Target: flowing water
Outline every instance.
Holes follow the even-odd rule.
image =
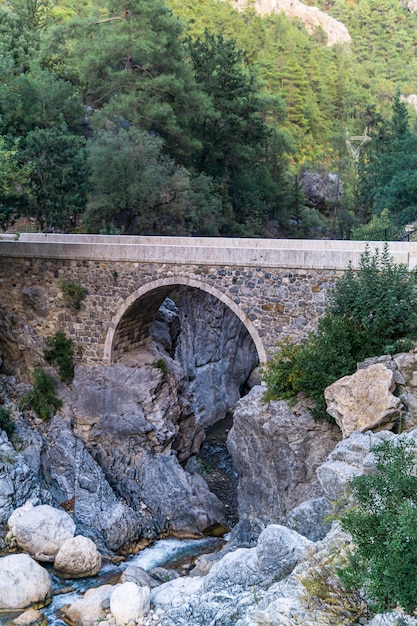
[[[116,565],[108,563],[103,566],[98,576],[84,579],[63,581],[55,576],[49,567],[55,595],[50,605],[41,611],[46,615],[49,626],[66,626],[64,622],[57,617],[57,611],[65,605],[70,604],[81,598],[87,589],[110,583],[115,584],[122,573],[130,564],[149,571],[156,567],[161,566],[183,570],[188,569],[188,565],[198,555],[218,550],[225,542],[211,536],[195,540],[185,540],[169,539],[156,541],[153,545],[136,554],[129,557],[123,562]],[[22,613],[22,610],[15,612],[0,613],[0,626],[10,626],[12,620]],[[65,593],[58,593],[64,587],[72,590]]]
[[[130,557],[117,565],[109,563],[104,565],[99,575],[92,578],[62,581],[53,574],[53,569],[49,567],[55,595],[50,605],[41,611],[46,615],[49,626],[66,626],[64,622],[57,617],[57,611],[65,605],[70,604],[81,598],[87,589],[110,583],[116,585],[124,569],[132,564],[147,571],[159,566],[176,569],[181,575],[185,575],[191,567],[196,555],[218,551],[224,544],[223,540],[211,536],[196,540],[188,540],[168,539],[156,541],[153,545]],[[216,494],[225,505],[227,523],[232,527],[237,521],[237,474],[233,468],[226,444],[227,435],[232,425],[232,416],[230,415],[207,429],[206,438],[200,451],[190,462],[190,470],[199,472],[207,482],[211,491]],[[23,611],[0,613],[0,626],[7,626]],[[65,587],[66,593],[59,593]]]

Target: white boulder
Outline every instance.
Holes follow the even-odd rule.
[[[27,554],[14,554],[0,558],[0,609],[5,610],[24,609],[32,606],[41,607],[46,605],[49,601],[52,595],[52,588],[49,573]]]
[[[110,600],[110,610],[118,625],[123,626],[131,621],[136,622],[146,614],[150,609],[150,591],[149,587],[140,587],[133,582],[126,582],[117,586],[112,593]]]
[[[26,551],[39,561],[53,562],[57,553],[62,545],[69,539],[73,537],[75,532],[75,524],[69,514],[62,510],[59,510],[48,505],[42,505],[30,508],[23,513],[16,515],[16,511],[12,515],[8,523],[12,530],[16,540],[17,544],[22,550]]]
[[[102,621],[105,617],[106,612],[103,607],[109,599],[114,589],[113,585],[108,584],[95,588],[89,589],[80,600],[77,600],[70,605],[61,609],[61,614],[65,621],[73,626],[95,626],[97,622]]]
[[[95,576],[100,572],[102,563],[101,556],[96,546],[92,540],[79,534],[78,536],[68,539],[60,548],[55,558],[54,565],[54,569],[57,575],[62,578],[79,578]]]

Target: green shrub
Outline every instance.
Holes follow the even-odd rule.
[[[45,421],[50,418],[53,411],[62,407],[62,401],[58,398],[55,395],[56,380],[44,371],[41,367],[36,367],[33,373],[33,387],[25,395],[22,400],[23,405],[27,404],[37,413],[39,417]]]
[[[300,372],[298,368],[298,359],[302,346],[289,338],[287,338],[279,344],[277,352],[273,355],[271,360],[265,365],[260,368],[261,375],[267,386],[267,390],[263,397],[264,401],[274,400],[278,398],[287,400],[293,398],[300,390],[299,384]]]
[[[73,343],[71,338],[67,337],[63,331],[58,331],[46,339],[47,349],[44,350],[43,355],[48,364],[58,366],[60,378],[62,382],[69,383],[73,380],[74,374],[74,356]]]
[[[394,263],[386,245],[381,253],[377,250],[373,256],[367,247],[361,257],[360,266],[356,273],[351,266],[338,281],[329,295],[328,306],[324,315],[318,322],[317,330],[297,347],[294,343],[287,342],[280,346],[278,353],[264,368],[263,376],[267,386],[266,399],[287,399],[290,393],[302,392],[313,400],[316,406],[313,412],[316,417],[326,416],[324,394],[324,389],[338,379],[355,371],[357,363],[368,357],[410,349],[417,336],[417,292],[416,273],[408,271],[405,265]]]
[[[164,375],[166,376],[168,373],[168,366],[166,360],[162,358],[158,359],[153,363],[153,365],[154,367],[161,370]]]
[[[59,285],[64,297],[65,302],[67,303],[71,310],[75,311],[79,311],[82,306],[82,302],[88,293],[86,288],[74,281],[68,280],[64,278],[60,281]]]
[[[6,408],[0,408],[0,430],[4,430],[9,438],[14,433],[15,429],[15,424],[12,418],[11,410]]]
[[[348,589],[364,589],[373,610],[385,612],[400,606],[409,614],[417,608],[417,477],[415,473],[415,443],[398,439],[394,442],[384,441],[373,449],[376,459],[376,472],[354,478],[351,484],[356,505],[341,518],[343,529],[351,533],[354,547],[346,567],[340,569],[339,574]]]

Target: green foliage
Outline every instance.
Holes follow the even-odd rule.
[[[78,311],[82,308],[82,303],[88,293],[87,289],[80,284],[75,281],[72,281],[64,278],[60,281],[59,285],[62,292],[65,301],[72,311]]]
[[[43,355],[47,363],[51,365],[57,365],[58,367],[61,381],[65,383],[69,383],[73,380],[74,372],[74,352],[72,339],[66,336],[65,332],[61,331],[57,331],[51,336],[46,339],[47,349],[44,350]]]
[[[358,198],[363,214],[370,220],[369,229],[373,226],[377,220],[382,221],[389,217],[391,227],[387,237],[392,236],[396,231],[400,232],[402,227],[417,218],[417,131],[411,129],[409,116],[405,103],[401,101],[399,92],[397,92],[392,103],[391,118],[387,119],[372,109],[368,110],[370,132],[372,139],[366,143],[363,149],[361,164],[359,173]]]
[[[92,191],[85,217],[85,224],[87,229],[94,232],[104,223],[129,234],[168,234],[185,235],[212,227],[220,222],[221,200],[210,180],[202,174],[193,179],[189,171],[175,164],[174,160],[163,154],[163,140],[159,137],[132,126],[112,131],[100,131],[95,140],[89,144],[88,161],[91,172]],[[107,177],[102,177],[105,170]],[[217,230],[213,234],[219,234]]]
[[[32,216],[36,216],[41,228],[48,227],[76,226],[79,214],[85,209],[87,185],[84,139],[68,132],[66,127],[59,128],[43,129],[38,128],[28,133],[21,151],[21,160],[29,169],[28,181],[23,191],[23,195],[26,201],[25,212]]]
[[[394,441],[384,441],[373,449],[375,456],[376,472],[354,478],[351,484],[356,505],[342,517],[343,528],[352,534],[354,548],[347,566],[341,568],[339,574],[349,589],[363,589],[376,611],[385,612],[400,606],[408,613],[412,613],[417,607],[417,479],[415,469],[415,443],[406,440],[398,439]]]
[[[267,399],[288,398],[291,393],[302,392],[316,403],[313,413],[316,417],[326,416],[326,405],[323,390],[338,379],[355,371],[357,363],[369,357],[410,348],[413,340],[417,338],[417,289],[415,272],[409,272],[406,266],[394,263],[386,244],[382,252],[376,250],[373,256],[367,247],[361,258],[357,273],[350,267],[338,281],[329,295],[328,307],[323,317],[319,320],[317,330],[298,346],[288,341],[264,368],[264,377],[268,386]]]
[[[44,371],[41,367],[35,367],[33,374],[33,387],[25,395],[22,399],[22,405],[29,405],[37,414],[41,419],[45,421],[51,417],[52,412],[62,408],[62,401],[56,397],[54,391],[55,391],[56,383],[55,379]]]
[[[276,351],[269,362],[264,366],[260,370],[262,378],[267,386],[267,390],[263,396],[264,401],[279,399],[292,399],[300,391],[299,382],[300,373],[297,369],[297,362],[302,346],[287,338],[279,344]]]
[[[15,430],[15,423],[12,417],[11,410],[6,408],[0,408],[0,430],[5,431],[9,439]]]
[[[164,358],[160,358],[155,361],[153,365],[156,368],[161,370],[165,377],[168,373],[168,366],[166,361]]]

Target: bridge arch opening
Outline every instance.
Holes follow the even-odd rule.
[[[119,307],[110,324],[107,333],[104,350],[103,364],[110,364],[118,361],[123,354],[144,345],[150,340],[154,323],[158,312],[164,300],[170,296],[177,287],[184,286],[202,291],[212,296],[222,303],[240,320],[247,331],[256,349],[259,363],[266,362],[267,358],[264,346],[257,329],[241,308],[229,297],[216,288],[203,282],[185,277],[174,276],[159,279],[146,283],[131,293]]]
[[[235,303],[217,289],[196,280],[174,276],[147,283],[136,290],[122,303],[113,319],[107,335],[105,360],[107,364],[122,363],[134,366],[141,363],[156,364],[157,360],[171,358],[180,363],[192,397],[193,410],[196,421],[206,428],[220,420],[233,411],[239,398],[246,394],[253,385],[259,382],[256,368],[266,357],[260,336],[251,321]]]

